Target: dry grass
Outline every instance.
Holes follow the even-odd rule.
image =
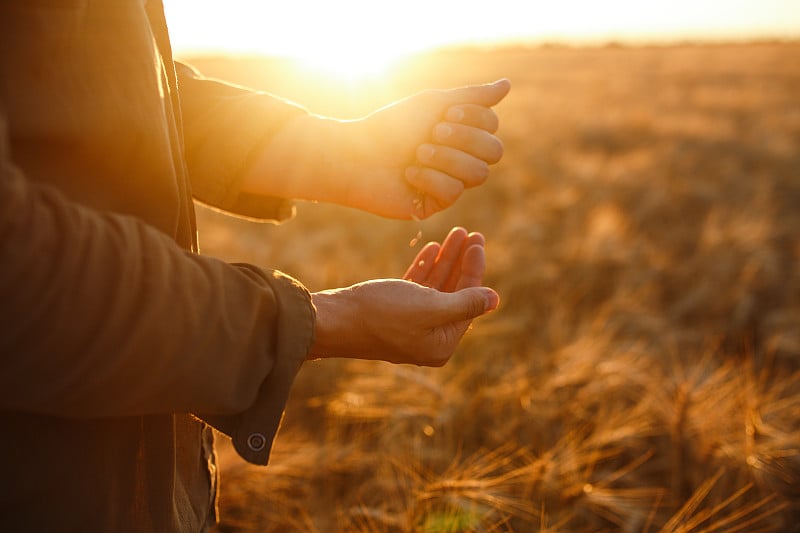
[[[580,49],[554,48],[446,52],[406,66],[393,78],[370,85],[368,95],[328,85],[323,100],[319,81],[270,62],[213,60],[198,62],[205,70],[301,100],[316,111],[351,117],[414,90],[510,77],[514,92],[498,109],[507,155],[484,188],[468,192],[455,208],[423,223],[424,238],[440,238],[456,223],[487,234],[490,279],[504,299],[500,311],[476,324],[450,366],[434,370],[361,362],[333,361],[309,363],[298,378],[270,468],[260,469],[244,464],[223,446],[221,531],[397,532],[616,531],[674,532],[799,531],[800,520],[800,102],[800,43]],[[315,289],[400,274],[415,252],[407,247],[416,224],[386,221],[332,206],[302,204],[297,219],[281,227],[233,222],[207,210],[199,213],[206,251],[233,260],[245,260],[291,272]]]

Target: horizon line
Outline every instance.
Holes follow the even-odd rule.
[[[634,48],[707,45],[792,44],[800,43],[800,32],[793,34],[714,35],[656,36],[626,36],[616,35],[573,38],[557,37],[503,38],[479,40],[470,40],[434,45],[407,52],[400,57],[410,57],[443,51],[466,50],[476,50],[487,51],[518,48],[527,48],[532,49],[553,47],[558,48],[585,48],[626,47]],[[275,58],[296,59],[291,53],[263,50],[245,47],[239,49],[216,46],[179,46],[174,47],[176,55],[261,56]]]

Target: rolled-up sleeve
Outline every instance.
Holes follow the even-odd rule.
[[[195,198],[204,203],[241,216],[262,220],[281,221],[294,216],[293,200],[244,193],[240,190],[241,180],[261,147],[289,120],[307,112],[304,108],[275,96],[204,77],[188,65],[176,63],[185,141],[186,159]]]
[[[30,182],[13,163],[0,115],[0,349],[0,410],[63,417],[88,418],[186,412],[207,414],[208,420],[230,435],[248,460],[264,464],[292,382],[313,341],[314,309],[306,288],[287,276],[248,265],[236,265],[186,252],[166,235],[133,217],[97,211],[72,202],[54,188]]]

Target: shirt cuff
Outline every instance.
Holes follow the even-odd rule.
[[[276,294],[279,305],[276,328],[278,332],[274,366],[261,385],[255,403],[244,412],[234,415],[197,415],[220,431],[231,437],[235,449],[243,459],[253,464],[264,465],[268,463],[272,445],[279,428],[292,384],[314,341],[315,312],[309,292],[299,282],[275,270],[268,280]]]

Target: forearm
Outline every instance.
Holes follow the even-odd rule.
[[[289,121],[264,144],[254,158],[253,162],[244,175],[241,184],[242,191],[247,193],[341,204],[348,195],[349,181],[352,171],[348,168],[347,155],[353,153],[352,138],[358,123],[351,121],[342,121],[311,114],[307,114],[294,117]]]
[[[232,413],[247,409],[274,365],[276,341],[281,339],[276,317],[296,316],[296,328],[311,339],[313,324],[313,311],[308,301],[283,307],[284,296],[300,291],[251,267],[238,267],[184,252],[165,235],[131,217],[99,213],[72,203],[54,190],[30,184],[0,159],[0,290],[3,319],[0,323],[0,409],[64,416],[87,417],[179,412]],[[308,346],[297,346],[295,358],[304,359]]]
[[[294,119],[309,114],[302,107],[277,96],[206,78],[187,65],[176,64],[179,82],[185,145],[185,157],[191,180],[193,194],[198,200],[231,213],[258,219],[282,220],[291,216],[291,195],[279,195],[269,190],[248,195],[242,188],[242,179],[262,149]]]

